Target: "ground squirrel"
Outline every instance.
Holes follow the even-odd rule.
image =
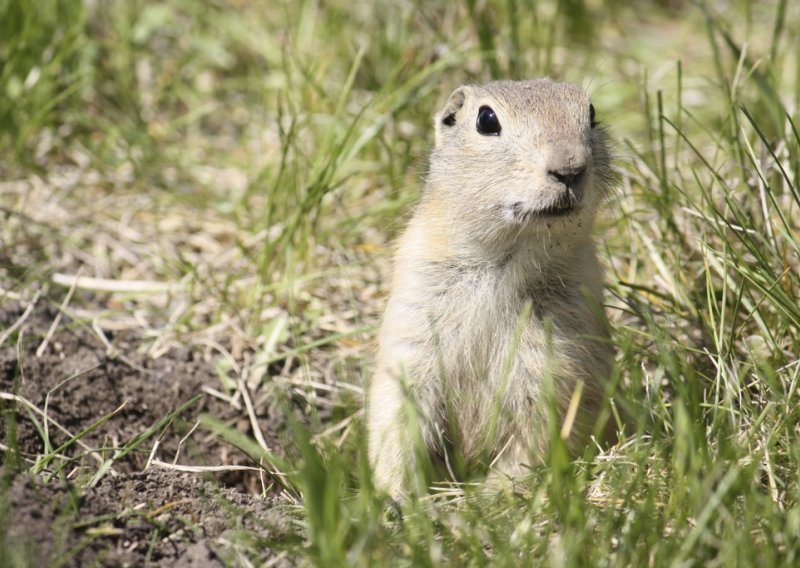
[[[416,464],[415,440],[427,459],[442,463],[454,456],[469,469],[490,468],[510,479],[525,473],[547,451],[549,410],[555,407],[562,432],[569,432],[569,444],[583,444],[594,427],[613,356],[602,306],[602,276],[591,235],[597,208],[613,183],[607,137],[583,88],[542,79],[462,86],[455,90],[435,118],[435,142],[423,195],[397,247],[392,288],[380,331],[377,363],[367,397],[369,453],[377,487],[399,500],[408,492],[408,473]]]

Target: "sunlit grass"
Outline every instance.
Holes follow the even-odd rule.
[[[296,424],[296,446],[271,452],[208,418],[204,426],[284,474],[286,492],[304,497],[296,519],[305,544],[287,544],[294,553],[320,565],[449,564],[664,565],[794,564],[800,530],[798,411],[800,301],[800,136],[798,130],[800,12],[792,3],[701,3],[536,2],[392,3],[150,2],[91,3],[53,0],[45,3],[0,2],[0,284],[27,299],[45,282],[56,306],[67,291],[50,283],[52,272],[169,283],[177,293],[121,296],[119,313],[147,320],[144,345],[155,356],[177,344],[205,350],[223,338],[220,391],[236,390],[225,378],[257,378],[253,390],[281,389],[300,400],[310,415],[315,436]],[[535,471],[522,494],[487,497],[469,486],[440,488],[392,513],[371,487],[360,423],[360,387],[368,377],[374,326],[388,282],[388,247],[418,193],[431,138],[430,118],[450,89],[463,82],[548,75],[584,84],[615,139],[623,183],[600,222],[600,250],[608,269],[608,310],[614,329],[619,380],[613,404],[627,419],[626,437],[616,447]],[[333,390],[334,410],[323,406],[316,382]]]

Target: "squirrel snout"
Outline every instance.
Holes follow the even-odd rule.
[[[551,149],[546,158],[546,170],[549,178],[571,188],[579,184],[587,170],[589,162],[587,153],[581,148],[577,148],[570,146],[558,145],[554,145]]]
[[[586,164],[578,166],[572,166],[548,169],[548,176],[563,184],[568,187],[573,187],[578,184],[585,173],[587,168]]]

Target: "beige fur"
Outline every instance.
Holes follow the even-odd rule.
[[[582,88],[546,79],[459,87],[435,119],[436,139],[424,194],[397,248],[393,284],[380,333],[377,363],[367,400],[370,457],[377,487],[399,500],[409,491],[409,473],[415,466],[414,440],[421,440],[426,457],[438,461],[455,451],[467,466],[480,469],[492,464],[499,474],[521,476],[547,450],[549,400],[553,401],[562,420],[580,382],[580,410],[570,430],[569,443],[582,444],[594,426],[613,357],[602,307],[602,274],[591,237],[595,212],[613,181],[604,129],[590,124],[590,102]],[[502,129],[498,136],[479,133],[475,123],[482,105],[494,110]],[[547,209],[568,204],[575,207],[558,216]]]

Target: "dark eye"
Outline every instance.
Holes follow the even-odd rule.
[[[590,103],[589,108],[590,124],[591,128],[594,128],[597,124],[596,120],[595,119],[595,110],[594,106]]]
[[[489,106],[482,106],[479,110],[476,124],[478,132],[482,134],[482,135],[493,136],[499,135],[501,131],[501,125],[494,111]]]

